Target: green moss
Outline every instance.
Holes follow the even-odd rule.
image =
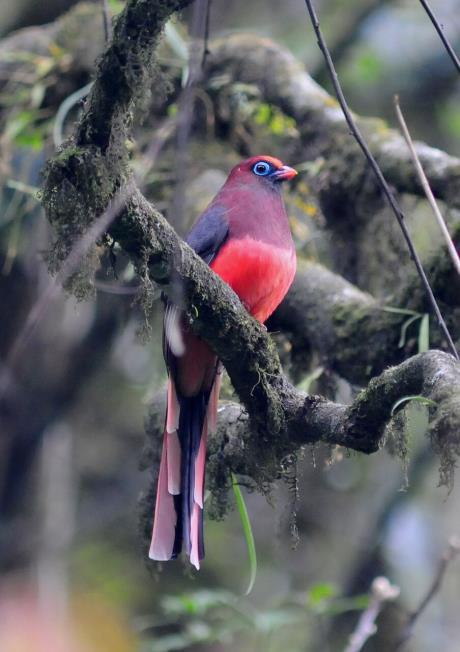
[[[440,485],[448,487],[449,492],[453,487],[455,471],[458,465],[458,459],[460,455],[460,392],[452,391],[451,395],[445,395],[444,399],[432,416],[432,423],[430,431],[430,440],[434,451],[437,455],[440,463],[439,468],[439,481]]]
[[[96,149],[76,147],[72,143],[48,163],[44,171],[44,181],[42,195],[42,202],[48,218],[54,229],[55,238],[47,256],[50,274],[62,273],[64,286],[78,298],[83,300],[92,291],[94,274],[99,265],[99,251],[96,243],[85,244],[82,239],[90,226],[104,215],[105,209],[114,191],[114,178],[113,171],[108,169],[107,162]]]

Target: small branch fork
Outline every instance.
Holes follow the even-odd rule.
[[[321,50],[324,56],[334,89],[348,125],[352,134],[355,138],[369,163],[386,198],[399,224],[410,253],[422,282],[435,315],[447,341],[449,349],[454,357],[459,361],[460,358],[446,324],[441,313],[422,265],[411,239],[405,223],[405,216],[394,196],[377,162],[371,152],[354,120],[345,98],[330,54],[326,43],[321,31],[319,21],[311,0],[305,0],[308,12]]]
[[[373,580],[371,587],[371,596],[369,604],[359,619],[355,629],[351,635],[344,652],[360,652],[369,638],[375,634],[377,630],[376,621],[386,602],[396,600],[400,594],[399,587],[391,585],[386,577],[378,577]],[[401,652],[413,634],[415,625],[433,599],[440,590],[449,566],[460,553],[460,537],[452,536],[449,540],[448,546],[441,558],[431,584],[427,592],[416,609],[408,615],[406,622],[401,631],[392,650],[396,652]]]
[[[460,537],[456,536],[452,536],[449,541],[448,546],[439,563],[438,569],[426,594],[415,611],[408,616],[407,621],[401,632],[395,648],[395,652],[401,652],[413,634],[416,623],[429,604],[439,591],[443,582],[448,568],[451,563],[460,554]]]
[[[376,577],[373,581],[371,587],[371,596],[369,605],[362,614],[354,631],[351,635],[348,644],[343,652],[360,652],[369,638],[375,634],[377,630],[376,621],[386,602],[396,600],[400,593],[399,587],[390,584],[389,580],[385,577]]]

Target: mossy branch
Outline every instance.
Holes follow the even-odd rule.
[[[324,162],[320,172],[321,184],[326,193],[330,188],[341,189],[340,197],[349,197],[354,204],[368,176],[368,166],[350,133],[337,101],[310,77],[305,68],[289,51],[269,40],[247,34],[238,34],[212,43],[211,54],[208,59],[207,87],[212,92],[237,82],[252,85],[258,88],[264,101],[278,106],[300,126],[304,156],[310,160],[324,156]],[[423,190],[413,166],[404,138],[398,131],[389,128],[383,120],[355,116],[356,121],[369,143],[371,150],[387,179],[398,191],[424,196]],[[416,142],[416,149],[435,196],[446,202],[452,208],[460,208],[460,160],[422,142]],[[369,210],[364,217],[369,220]],[[343,217],[343,210],[338,213]]]
[[[421,395],[435,403],[430,409],[430,424],[429,435],[434,450],[439,457],[441,482],[448,486],[452,485],[457,456],[460,452],[460,366],[449,353],[430,351],[412,357],[399,365],[388,369],[370,382],[366,389],[362,390],[351,405],[345,406],[299,392],[283,380],[272,379],[272,387],[283,386],[279,403],[283,417],[282,429],[275,433],[266,427],[255,433],[247,412],[235,403],[224,403],[219,413],[218,431],[209,444],[209,478],[212,488],[219,490],[228,485],[229,470],[248,476],[261,488],[280,477],[283,460],[296,453],[301,446],[321,442],[331,445],[338,445],[369,454],[378,451],[384,440],[386,428],[391,421],[393,404],[402,396]],[[157,442],[162,435],[163,421],[158,421],[156,409],[147,424],[147,430],[152,442]],[[253,414],[250,397],[247,402],[250,418]]]
[[[58,229],[61,239],[68,237],[62,253],[70,246],[75,220],[81,222],[76,230],[83,232],[101,216],[114,197],[123,198],[123,206],[115,211],[108,231],[140,268],[148,270],[150,280],[161,284],[167,293],[173,292],[178,282],[183,289],[183,304],[195,332],[210,344],[224,364],[241,401],[249,414],[251,427],[233,442],[227,429],[214,444],[217,448],[216,475],[222,458],[235,471],[273,479],[282,458],[306,442],[325,441],[368,453],[378,450],[394,401],[405,394],[422,393],[439,404],[432,423],[433,441],[443,442],[457,433],[460,420],[458,400],[460,385],[460,368],[448,354],[432,352],[415,357],[375,378],[349,408],[296,390],[283,375],[275,346],[268,334],[246,311],[237,297],[177,235],[165,219],[143,196],[131,181],[123,197],[126,159],[124,144],[134,102],[153,73],[153,47],[165,21],[172,12],[189,4],[190,0],[177,1],[129,0],[115,27],[113,41],[100,63],[94,88],[74,138],[47,166],[44,178],[43,204],[50,222]],[[299,119],[308,120],[308,109],[299,105]],[[254,59],[246,57],[245,65],[250,69]],[[292,89],[285,88],[286,97],[293,99]],[[297,102],[302,102],[303,94],[298,92]]]
[[[141,97],[152,80],[155,68],[154,54],[157,43],[165,24],[172,14],[183,9],[191,4],[194,0],[130,0],[116,21],[112,40],[102,56],[97,69],[97,76],[76,134],[76,145],[89,145],[98,146],[103,153],[110,147],[119,151],[126,157],[125,139],[131,126],[133,108],[135,101]]]
[[[237,439],[231,437],[226,426],[220,436],[221,445],[217,443],[217,459],[236,472],[267,478],[275,474],[273,461],[279,462],[303,444],[321,441],[331,444],[339,444],[369,454],[379,449],[386,424],[391,420],[391,408],[397,399],[409,394],[420,394],[437,402],[437,407],[431,427],[432,437],[441,455],[451,457],[458,452],[459,443],[455,439],[460,423],[460,366],[449,354],[437,351],[420,354],[374,378],[349,408],[299,391],[283,376],[276,349],[269,335],[246,311],[235,294],[177,235],[162,215],[153,208],[138,191],[134,191],[121,215],[112,226],[111,234],[137,261],[141,255],[148,266],[152,280],[162,285],[167,293],[179,283],[184,290],[183,299],[193,329],[212,346],[226,367],[236,391],[251,420],[250,430],[245,419],[235,418],[234,407],[232,417],[238,431],[244,422],[244,430]],[[229,456],[223,451],[230,442]]]
[[[386,302],[380,301],[320,264],[307,261],[301,261],[295,280],[285,299],[269,322],[270,329],[287,334],[293,346],[293,356],[301,352],[300,366],[314,351],[319,357],[320,362],[352,383],[363,386],[374,376],[382,372],[387,366],[399,363],[412,353],[417,352],[417,336],[420,322],[417,318],[417,312],[421,315],[427,310],[425,297],[416,274],[409,274],[398,294]],[[454,316],[460,314],[460,284],[444,251],[439,251],[430,269],[434,287],[445,301],[447,288],[454,302],[455,288],[457,292],[457,306],[445,304],[445,310],[454,339],[460,342],[460,323]],[[442,337],[432,329],[431,344],[435,347],[442,344]],[[402,338],[402,331],[409,318],[413,319],[412,325],[405,332],[406,336]],[[406,310],[398,310],[403,305]]]

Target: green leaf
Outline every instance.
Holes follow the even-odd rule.
[[[35,65],[36,72],[39,78],[45,77],[53,68],[55,64],[53,57],[45,56],[36,56],[34,61]]]
[[[36,83],[31,90],[30,98],[32,107],[35,109],[39,108],[41,105],[45,96],[46,88],[45,84],[41,83]]]
[[[361,55],[356,61],[356,69],[359,76],[364,82],[375,82],[380,79],[383,73],[384,66],[380,58],[372,51],[368,51],[361,54]]]
[[[112,15],[116,15],[121,12],[124,6],[124,3],[119,0],[108,0],[110,10]]]
[[[38,151],[42,149],[44,145],[44,139],[43,132],[37,129],[30,129],[30,130],[22,132],[15,137],[14,142],[18,147],[26,147]]]
[[[14,140],[26,127],[33,123],[36,117],[36,113],[32,111],[21,111],[8,120],[4,133],[5,137],[10,140]]]
[[[409,309],[405,309],[397,307],[389,306],[385,306],[381,308],[383,311],[398,314],[421,316],[420,313],[417,312]],[[297,165],[296,168],[298,167]]]
[[[407,402],[412,401],[418,402],[428,406],[435,406],[438,404],[431,399],[425,397],[421,395],[408,395],[410,396],[405,396],[397,400],[392,407],[391,412],[392,416],[398,408],[402,405]]]
[[[413,315],[408,319],[404,322],[401,328],[400,338],[398,344],[398,348],[402,348],[405,345],[406,341],[407,330],[410,325],[415,321],[421,318],[423,316],[420,314],[416,314],[414,315]]]
[[[309,590],[307,596],[307,606],[313,611],[318,614],[325,615],[337,615],[345,612],[363,610],[368,607],[369,600],[369,596],[365,595],[361,595],[350,597],[338,597],[339,591],[338,587],[330,583],[319,583],[312,586]]]
[[[166,22],[165,31],[165,39],[174,54],[181,59],[186,67],[188,67],[189,51],[187,41],[182,36],[172,21]]]
[[[238,510],[242,524],[248,553],[250,572],[249,582],[246,590],[245,595],[249,595],[253,588],[255,582],[257,571],[257,559],[254,538],[250,521],[245,502],[235,474],[232,471],[231,475],[232,479],[232,485]]]
[[[278,108],[269,104],[261,103],[257,107],[254,117],[256,124],[266,126],[273,135],[283,135],[291,129],[295,128],[295,122],[291,117],[287,116]]]
[[[266,634],[277,630],[281,627],[292,626],[296,625],[300,622],[304,622],[305,618],[305,614],[301,612],[297,613],[295,611],[287,609],[273,609],[258,613],[255,618],[255,625],[257,630]]]
[[[269,125],[272,113],[269,105],[265,103],[261,103],[258,107],[254,119],[257,124],[264,125]]]
[[[418,351],[419,353],[428,351],[430,347],[429,346],[429,314],[424,314],[422,318],[419,331],[418,342]]]
[[[311,386],[313,382],[320,378],[324,371],[324,367],[320,367],[322,366],[316,368],[304,377],[297,387],[300,391],[304,391],[309,394]]]
[[[33,186],[29,185],[17,180],[12,179],[8,179],[5,184],[6,187],[10,188],[31,196],[37,199],[37,193],[39,193],[40,189],[38,186]]]
[[[324,613],[330,616],[333,616],[352,611],[363,611],[368,608],[370,600],[369,595],[359,595],[351,597],[332,600],[324,611]]]
[[[328,583],[318,583],[309,588],[307,597],[307,601],[310,606],[315,606],[325,601],[326,600],[330,600],[338,595],[338,588],[334,584]]]
[[[221,605],[228,605],[232,606],[235,602],[235,596],[229,592],[220,590],[200,590],[195,592],[182,594],[176,596],[170,595],[166,596],[162,601],[162,607],[165,613],[169,615],[181,616],[190,615],[198,615],[202,616],[215,607]]]
[[[452,100],[451,102],[441,104],[436,112],[439,123],[444,131],[451,137],[460,138],[460,112],[458,102]]]

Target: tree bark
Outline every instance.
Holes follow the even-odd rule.
[[[77,238],[113,209],[107,232],[123,248],[149,283],[158,283],[169,294],[178,282],[183,288],[183,307],[195,332],[212,346],[225,366],[238,395],[249,416],[249,423],[237,405],[224,410],[224,426],[211,446],[210,469],[215,478],[224,478],[223,468],[250,475],[260,485],[277,477],[281,460],[306,443],[322,441],[369,453],[378,450],[395,401],[408,394],[420,394],[436,402],[429,431],[435,448],[441,456],[445,483],[450,481],[458,446],[460,367],[448,354],[436,351],[418,355],[376,376],[349,407],[298,391],[283,374],[274,342],[260,325],[247,313],[232,290],[180,239],[161,214],[143,196],[129,177],[126,146],[134,104],[154,75],[153,49],[166,19],[177,10],[189,4],[191,0],[160,2],[149,0],[129,0],[115,27],[113,40],[100,61],[93,89],[73,139],[46,166],[43,190],[43,206],[58,235],[54,264],[67,260]],[[342,141],[345,147],[325,164],[325,175],[351,200],[368,171],[348,133],[335,103],[304,73],[292,56],[270,44],[231,38],[215,46],[209,70],[209,85],[213,84],[216,60],[220,76],[227,69],[232,78],[261,85],[265,99],[275,102],[301,125],[304,142],[310,141],[317,157]],[[375,132],[375,122],[363,121],[362,127],[372,130],[373,149],[388,169],[393,181],[418,193],[418,185],[402,149],[402,139],[392,131]],[[443,160],[443,175],[432,179],[437,192],[456,205],[460,166],[456,160],[424,146],[422,156],[427,165]],[[346,298],[344,313],[350,300],[373,312],[373,300],[341,281],[336,284]],[[318,334],[312,333],[312,340],[318,343]]]

